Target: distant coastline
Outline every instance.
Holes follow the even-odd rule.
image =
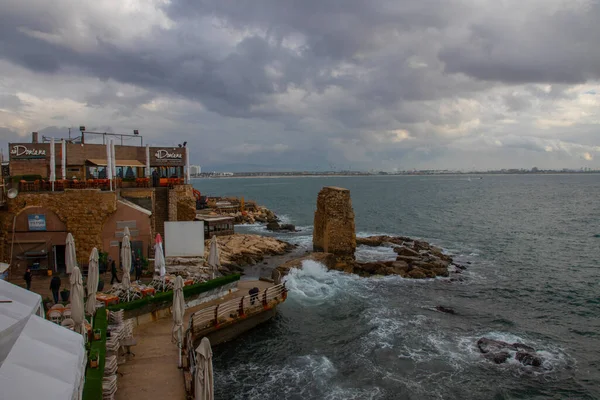
[[[517,171],[486,171],[464,172],[452,171],[454,172],[430,171],[414,171],[388,173],[384,172],[371,173],[367,172],[285,172],[251,172],[221,173],[204,174],[191,177],[193,179],[220,179],[243,178],[290,178],[313,177],[355,177],[360,176],[364,177],[383,176],[464,176],[501,175],[560,175],[583,174],[600,174],[599,170],[581,171],[567,170],[569,171],[553,170],[526,171],[519,170]]]

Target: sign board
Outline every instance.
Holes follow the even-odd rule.
[[[166,221],[164,226],[165,232],[165,239],[164,241],[166,257],[204,257],[204,221]]]
[[[28,216],[28,226],[30,231],[45,231],[46,229],[46,222],[45,215],[43,214],[31,214],[29,215]]]
[[[49,145],[43,144],[33,144],[29,145],[19,144],[14,144],[10,146],[10,159],[45,159],[47,154],[46,148],[49,148]]]
[[[110,241],[110,247],[119,247],[120,243],[119,241]]]
[[[185,147],[178,147],[176,148],[151,148],[150,155],[150,161],[151,165],[179,166],[183,166],[185,163]]]

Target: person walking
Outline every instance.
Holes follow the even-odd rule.
[[[50,284],[50,288],[52,292],[55,304],[58,304],[59,300],[59,292],[61,284],[61,280],[59,276],[55,275],[51,280]]]
[[[121,283],[121,282],[118,278],[117,274],[117,270],[115,260],[112,260],[111,263],[111,286],[115,280],[119,283]]]
[[[24,279],[26,283],[26,286],[27,290],[31,290],[32,273],[31,272],[30,268],[27,268],[25,273],[24,275]]]
[[[139,257],[137,257],[135,263],[135,280],[138,281],[141,279],[142,271],[142,265],[141,261]]]

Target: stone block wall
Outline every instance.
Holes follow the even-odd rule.
[[[0,231],[3,248],[0,252],[2,260],[8,263],[10,254],[9,242],[12,229],[13,217],[18,214],[27,207],[33,206],[46,208],[56,213],[59,219],[65,223],[67,231],[73,233],[79,262],[87,263],[92,247],[102,248],[102,232],[105,221],[110,215],[116,211],[116,192],[103,192],[97,189],[67,190],[63,192],[25,193],[21,192],[15,199],[10,199],[7,203],[7,210],[0,215],[1,231]]]
[[[331,253],[340,259],[354,259],[354,255],[356,248],[355,218],[351,201],[350,190],[336,187],[325,187],[318,193],[317,204],[317,209],[315,213],[313,239],[313,245],[314,251]]]
[[[196,202],[193,193],[193,187],[190,185],[179,185],[169,190],[169,221],[193,221],[196,216]]]

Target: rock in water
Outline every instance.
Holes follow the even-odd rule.
[[[493,353],[488,353],[484,355],[485,358],[497,364],[500,364],[505,362],[511,357],[509,353],[505,351],[501,351],[503,352]]]
[[[502,341],[485,338],[480,338],[477,342],[477,346],[482,353],[494,353],[499,352],[503,350],[508,349],[514,350],[513,345]]]
[[[485,358],[499,364],[505,362],[510,356],[509,351],[516,351],[515,359],[525,366],[531,366],[538,367],[542,365],[542,358],[535,353],[535,349],[521,343],[511,343],[485,338],[480,338],[477,343],[479,350],[483,353]]]
[[[340,259],[354,260],[354,255],[356,248],[355,218],[349,190],[337,187],[325,187],[318,193],[317,204],[314,220],[313,245],[314,251],[331,253]]]
[[[437,311],[438,311],[450,314],[456,314],[456,311],[453,309],[449,307],[446,307],[438,305],[438,306],[435,307]]]
[[[524,351],[518,351],[516,354],[515,358],[524,365],[538,367],[542,365],[542,358],[534,354]]]
[[[268,222],[266,226],[266,229],[272,231],[277,231],[281,229],[280,224],[276,221],[270,221],[272,222]]]

